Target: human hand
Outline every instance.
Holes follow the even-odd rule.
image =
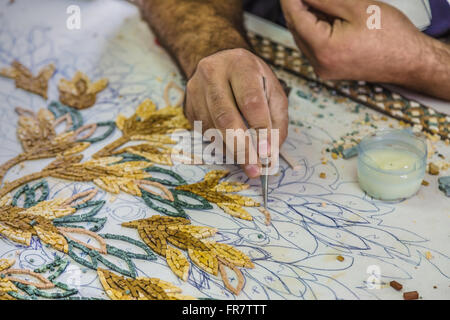
[[[289,27],[294,36],[296,43],[312,64],[317,74],[325,80],[335,80],[339,79],[354,80],[361,80],[399,84],[413,87],[417,72],[423,71],[424,60],[432,59],[426,53],[427,42],[431,39],[419,32],[404,14],[395,8],[382,2],[366,0],[281,0],[282,7]],[[377,5],[380,9],[381,29],[369,29],[366,22],[370,16],[367,12],[369,5]]]
[[[204,131],[211,128],[217,128],[225,138],[225,129],[241,129],[245,131],[249,128],[258,129],[268,129],[267,143],[264,147],[264,141],[259,142],[258,150],[251,144],[227,146],[228,149],[234,149],[234,155],[245,154],[245,162],[242,166],[248,177],[255,178],[260,175],[260,164],[249,164],[251,154],[269,153],[271,149],[270,144],[270,129],[279,129],[279,146],[283,143],[287,136],[288,122],[288,101],[281,85],[271,69],[259,58],[247,50],[238,48],[221,51],[200,60],[194,73],[187,83],[186,90],[185,114],[190,121],[200,120]],[[263,78],[265,78],[266,93],[264,89]]]

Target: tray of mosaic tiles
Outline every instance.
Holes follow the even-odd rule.
[[[1,179],[0,198],[0,299],[388,299],[401,299],[402,295],[388,285],[392,279],[402,283],[405,291],[417,290],[424,299],[449,298],[450,261],[448,248],[449,202],[438,190],[435,177],[427,176],[428,183],[411,199],[390,203],[373,200],[362,192],[356,184],[354,159],[345,160],[330,152],[343,137],[356,137],[384,127],[399,127],[399,122],[329,90],[318,91],[313,83],[276,69],[278,76],[290,85],[290,133],[283,150],[299,165],[295,171],[282,160],[279,175],[270,178],[270,219],[257,208],[261,199],[259,181],[248,180],[236,166],[186,165],[167,156],[172,147],[169,133],[189,127],[179,106],[183,83],[176,67],[154,38],[134,7],[123,1],[103,1],[81,2],[82,30],[69,30],[65,26],[69,1],[42,1],[35,3],[1,1],[0,68],[4,77],[0,78]],[[449,149],[443,141],[434,141],[435,156],[449,158]],[[41,85],[48,78],[48,87],[43,91]],[[43,71],[34,81],[28,80]]]

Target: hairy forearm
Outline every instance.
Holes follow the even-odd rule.
[[[424,35],[423,34],[421,40],[418,46],[419,54],[414,62],[417,66],[413,68],[413,72],[406,77],[401,79],[400,84],[415,90],[426,93],[433,96],[450,101],[450,45]]]
[[[243,13],[241,0],[142,0],[138,3],[143,17],[151,27],[160,42],[174,58],[185,75],[189,78],[194,72],[199,61],[203,58],[222,50],[237,48],[249,48],[245,35],[243,25]]]

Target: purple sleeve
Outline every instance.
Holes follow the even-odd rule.
[[[450,3],[446,0],[429,0],[432,16],[431,24],[425,31],[425,33],[431,36],[436,37],[444,35],[450,31]]]
[[[249,12],[258,16],[266,19],[278,24],[285,26],[285,21],[279,0],[243,0],[243,7],[245,11]]]

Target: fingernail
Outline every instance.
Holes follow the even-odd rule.
[[[245,168],[245,170],[248,176],[250,177],[254,177],[258,176],[259,172],[259,167],[256,165],[246,165]]]

